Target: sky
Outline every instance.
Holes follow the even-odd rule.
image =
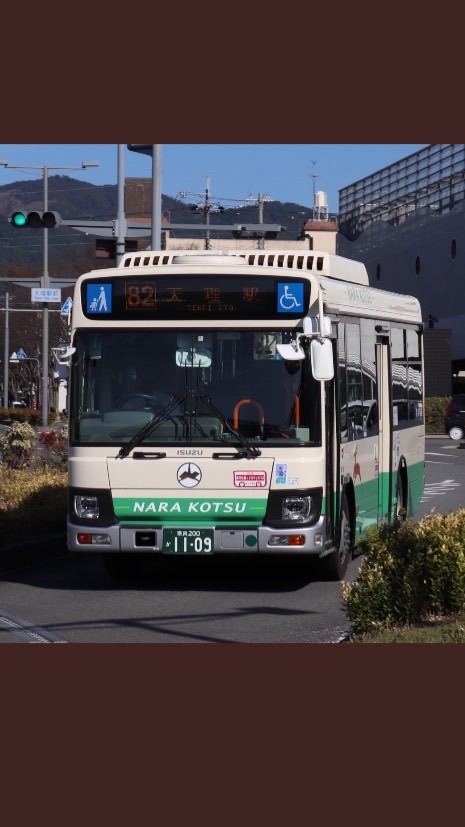
[[[202,200],[209,185],[210,201],[227,208],[247,203],[246,199],[257,199],[259,194],[274,201],[289,202],[312,208],[314,190],[327,193],[329,213],[338,213],[339,190],[354,182],[410,155],[429,144],[161,144],[162,194],[178,198],[181,192],[188,193],[184,200],[191,202]],[[65,175],[97,185],[118,184],[118,146],[122,146],[123,177],[152,178],[152,161],[150,156],[129,150],[127,144],[0,144],[0,186],[20,180],[42,179],[44,165],[49,168],[48,175]],[[99,166],[86,169],[54,169],[54,167],[80,167],[82,161],[99,161]],[[1,166],[1,160],[10,164],[37,168],[17,169]]]

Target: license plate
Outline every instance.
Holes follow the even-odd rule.
[[[213,554],[214,550],[214,536],[213,529],[193,529],[171,528],[165,528],[163,532],[163,553],[171,555],[182,555]]]

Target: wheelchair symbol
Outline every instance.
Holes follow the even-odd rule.
[[[280,284],[279,287],[278,306],[278,310],[288,312],[295,310],[303,311],[303,285],[299,284],[291,286],[292,288],[287,284]]]

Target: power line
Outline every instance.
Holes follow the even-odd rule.
[[[210,192],[210,181],[211,177],[208,173],[206,183],[206,188],[204,193],[198,193],[187,191],[181,191],[178,196],[182,198],[189,196],[203,197],[203,202],[192,208],[202,213],[206,224],[209,225],[210,221],[209,217],[211,212],[225,212],[225,207],[218,203],[212,203]],[[258,208],[258,223],[263,225],[263,210],[264,204],[272,201],[270,194],[262,195],[260,192],[257,197],[249,196],[241,201],[238,199],[223,199],[221,200],[239,201],[239,207],[246,207],[248,202],[253,202]],[[205,233],[205,249],[211,249],[210,242],[210,232],[208,227]],[[264,248],[264,238],[259,238],[259,248]]]

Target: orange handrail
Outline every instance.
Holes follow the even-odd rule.
[[[233,425],[236,430],[239,426],[239,411],[242,406],[247,404],[251,404],[255,406],[258,410],[260,415],[260,426],[262,430],[264,426],[264,410],[261,404],[255,400],[251,399],[242,399],[235,405],[233,415]]]

